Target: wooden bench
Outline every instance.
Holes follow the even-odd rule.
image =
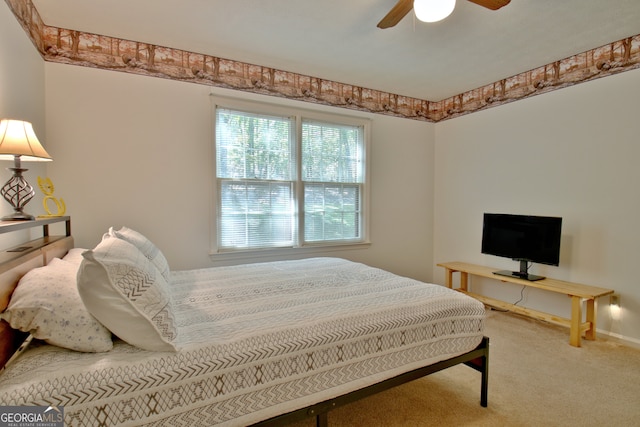
[[[589,340],[596,340],[596,334],[597,298],[608,295],[613,294],[615,290],[547,278],[536,281],[530,281],[514,277],[507,277],[494,274],[495,268],[460,262],[444,262],[437,265],[446,269],[445,285],[453,290],[453,273],[460,272],[460,286],[455,289],[471,296],[488,305],[507,310],[570,328],[570,336],[569,343],[573,346],[579,347],[581,343],[581,337],[584,333],[585,338]],[[569,319],[509,303],[469,292],[469,275],[489,278],[519,285],[527,286],[549,291],[568,295],[571,299],[571,318]],[[586,301],[586,321],[582,322],[582,300]]]

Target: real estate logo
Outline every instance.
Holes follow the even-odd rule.
[[[0,427],[64,427],[64,408],[52,406],[47,407],[43,406],[0,406]]]

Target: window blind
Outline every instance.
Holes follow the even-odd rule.
[[[362,127],[325,123],[307,120],[302,121],[302,169],[304,192],[304,241],[310,242],[357,239],[361,237],[361,219],[362,210],[361,197],[364,178],[364,165],[363,161],[364,139]]]
[[[292,122],[291,118],[262,115],[218,109],[216,121],[216,165],[220,196],[218,226],[219,240],[220,246],[226,248],[257,248],[287,246],[293,245],[294,227],[294,189],[292,180],[295,174],[295,159],[293,155]]]

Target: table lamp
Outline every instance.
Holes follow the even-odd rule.
[[[23,208],[35,195],[34,189],[21,174],[29,169],[21,168],[21,161],[52,161],[51,157],[45,150],[37,138],[30,122],[8,119],[1,119],[0,124],[0,160],[14,160],[14,167],[6,169],[13,171],[13,175],[0,190],[3,197],[15,209],[12,214],[2,217],[3,221],[28,220],[34,220],[33,216],[23,212]]]

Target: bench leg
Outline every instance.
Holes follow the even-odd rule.
[[[571,324],[570,327],[570,345],[577,347],[581,346],[580,342],[581,338],[580,326],[582,318],[582,299],[577,296],[572,296]]]
[[[469,274],[466,272],[454,270],[445,267],[445,286],[451,289],[455,289],[453,283],[453,275],[456,271],[460,273],[460,281],[458,289],[464,291],[468,291],[468,285],[469,279],[468,281]]]
[[[453,270],[449,269],[450,268],[445,268],[445,285],[450,289],[454,288],[453,287],[452,278],[453,280]]]
[[[460,289],[467,293],[468,289],[468,285],[469,279],[468,281],[469,274],[466,272],[460,272]]]
[[[585,338],[589,340],[596,340],[596,326],[597,304],[595,298],[593,299],[588,299],[586,302],[586,320],[589,325],[589,329],[585,332]]]

